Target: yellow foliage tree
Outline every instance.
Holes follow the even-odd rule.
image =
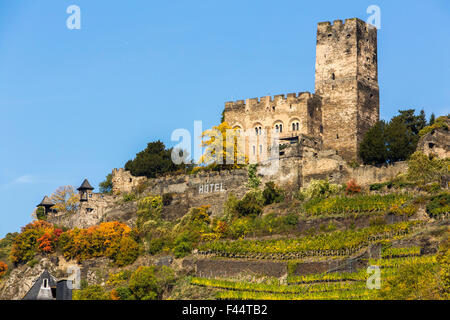
[[[208,165],[215,164],[235,168],[237,168],[248,163],[248,159],[243,150],[243,144],[240,140],[241,136],[239,130],[231,128],[227,122],[223,122],[219,126],[215,126],[211,129],[207,130],[202,133],[202,146],[206,149],[200,159],[200,163]]]
[[[75,212],[79,206],[79,197],[75,191],[73,186],[62,186],[57,188],[55,192],[50,196],[51,201],[56,205],[52,208],[59,212],[63,211],[71,213]]]

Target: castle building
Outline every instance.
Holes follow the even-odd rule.
[[[379,119],[379,95],[377,61],[377,29],[357,18],[344,20],[346,21],[322,22],[318,24],[317,34],[315,74],[315,93],[304,92],[250,99],[225,103],[224,120],[234,128],[246,132],[245,152],[260,161],[268,159],[266,150],[269,146],[259,139],[263,131],[267,132],[268,138],[264,141],[270,141],[270,131],[277,132],[280,140],[299,140],[302,135],[321,139],[323,148],[334,150],[347,161],[354,161],[358,159],[358,147],[364,135]],[[254,136],[248,139],[249,134]]]

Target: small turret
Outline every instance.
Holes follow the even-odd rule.
[[[39,207],[44,207],[45,211],[45,213],[46,215],[55,204],[50,200],[48,196],[45,196],[41,202],[41,203],[36,206]]]
[[[80,201],[83,202],[87,202],[88,200],[88,196],[94,189],[90,184],[88,180],[86,178],[78,189],[77,187],[78,192],[79,190],[80,197]]]

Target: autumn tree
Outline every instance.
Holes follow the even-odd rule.
[[[215,126],[211,129],[207,130],[202,133],[202,147],[205,147],[205,151],[200,159],[200,163],[208,165],[214,164],[224,169],[235,168],[239,168],[240,166],[248,163],[248,159],[243,150],[244,143],[243,145],[239,131],[230,127],[227,122],[222,122],[219,126]]]
[[[59,212],[63,212],[74,213],[78,209],[79,205],[79,197],[75,191],[73,186],[62,186],[57,189],[50,197],[51,201],[56,205],[52,208]]]
[[[45,252],[44,249],[45,247],[49,246],[53,247],[53,244],[46,241],[44,246],[40,247],[40,244],[43,243],[45,234],[51,235],[54,231],[54,226],[46,221],[38,220],[31,223],[22,228],[21,233],[14,238],[14,240],[11,251],[10,256],[11,261],[15,264],[24,263],[30,261],[39,251]],[[47,251],[50,252],[51,250]]]
[[[1,261],[0,262],[0,280],[7,272],[8,268],[7,264]]]

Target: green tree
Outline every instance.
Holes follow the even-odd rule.
[[[170,172],[180,171],[186,168],[185,164],[176,165],[171,158],[172,148],[166,149],[164,143],[158,140],[158,141],[149,143],[144,151],[139,152],[133,160],[129,160],[125,165],[125,169],[131,172],[132,176],[145,176],[148,178],[154,178]]]
[[[365,164],[379,164],[387,162],[387,151],[385,131],[386,127],[386,123],[383,121],[378,121],[365,135],[360,145],[359,152],[359,156]]]
[[[132,292],[134,297],[138,300],[153,300],[162,298],[162,293],[170,288],[173,284],[175,280],[175,276],[172,269],[164,266],[160,267],[148,266],[140,266],[131,276],[129,282],[129,287]]]
[[[430,117],[428,125],[430,126],[434,124],[435,122],[435,116],[433,112]]]
[[[408,162],[408,167],[407,176],[409,180],[416,182],[420,185],[424,185],[431,182],[439,182],[443,174],[448,174],[449,168],[450,160],[446,159],[440,159],[434,156],[428,156],[418,151],[412,154]]]
[[[393,118],[389,123],[386,128],[386,133],[387,157],[388,162],[404,161],[414,152],[417,146],[417,142],[418,140],[417,135],[414,135],[413,131],[409,129],[407,125],[398,118]]]
[[[417,135],[421,129],[425,127],[427,124],[426,118],[424,110],[420,111],[419,115],[415,116],[415,110],[413,109],[409,109],[407,110],[399,110],[399,115],[396,116],[391,119],[391,123],[393,121],[398,121],[402,123],[415,135]]]
[[[105,180],[99,184],[99,188],[100,192],[106,194],[110,194],[112,191],[113,184],[112,183],[112,175],[111,173],[107,175]]]

